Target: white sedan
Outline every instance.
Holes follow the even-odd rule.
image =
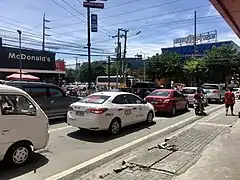
[[[133,124],[145,121],[148,123],[152,123],[155,115],[154,112],[154,107],[149,103],[135,95],[130,93],[120,92],[99,92],[91,95],[71,105],[67,115],[67,123],[72,126],[80,128],[92,130],[96,131],[103,130],[108,130],[112,134],[116,134],[120,132],[121,127],[127,126]]]

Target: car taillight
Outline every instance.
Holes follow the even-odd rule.
[[[212,92],[217,94],[221,92],[218,90],[215,90]]]
[[[169,103],[170,101],[170,99],[165,99],[163,103]]]
[[[97,114],[101,114],[107,111],[109,109],[107,108],[91,108],[87,109],[87,112]]]

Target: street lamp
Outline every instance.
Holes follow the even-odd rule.
[[[21,45],[21,36],[22,32],[19,30],[17,30],[17,31],[19,35],[19,48],[20,60],[19,64],[20,74],[20,82],[22,79],[22,57],[21,59],[22,55],[22,54],[21,50],[22,52]]]
[[[145,81],[146,67],[145,60],[146,62],[146,54],[150,54],[149,53],[139,52],[144,55],[143,62],[144,60],[144,81]]]

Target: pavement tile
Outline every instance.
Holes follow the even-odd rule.
[[[178,135],[173,137],[173,138],[168,141],[169,144],[173,144],[177,146],[178,150],[181,151],[189,152],[198,153],[210,142],[226,128],[226,127],[219,126],[205,125],[201,124],[197,124],[191,128],[184,131]]]
[[[170,172],[174,174],[178,171],[188,163],[194,158],[195,154],[187,152],[184,152],[179,151],[175,152],[161,161],[157,163],[150,168],[158,170],[164,170]]]
[[[150,167],[151,166],[155,163],[172,153],[172,151],[164,150],[165,149],[161,149],[155,148],[157,149],[153,149],[149,151],[148,151],[145,153],[133,158],[134,159],[129,160],[130,163],[146,167]]]

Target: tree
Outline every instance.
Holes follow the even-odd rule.
[[[114,63],[111,63],[110,68],[110,74],[111,76],[115,76],[117,73],[117,68],[119,67],[116,67],[120,65],[116,62],[112,62]],[[105,74],[108,75],[108,65],[105,65]]]
[[[231,46],[223,45],[223,46],[216,48],[218,47],[214,47],[209,51],[208,51],[205,57],[205,62],[209,69],[209,78],[218,83],[225,81],[225,84],[228,85],[230,79],[233,74],[238,70],[239,62],[239,54],[238,54],[236,49]]]
[[[183,70],[186,76],[190,81],[191,86],[193,86],[193,81],[195,81],[200,82],[204,77],[207,71],[207,66],[206,68],[205,62],[204,60],[195,58],[192,58],[186,61],[185,62],[183,66]]]
[[[74,69],[66,69],[66,73],[65,78],[66,82],[70,83],[75,82],[77,75],[77,71]]]
[[[107,65],[101,62],[92,62],[91,65],[91,82],[95,82],[97,77],[99,76],[103,76],[107,74],[105,72],[105,66]],[[88,63],[83,63],[81,67],[80,68],[79,74],[79,78],[81,82],[88,82],[89,78]]]
[[[158,54],[157,54],[150,59],[148,65],[147,72],[148,76],[152,77],[153,79],[157,79],[166,78],[170,80],[171,79],[175,80],[179,80],[179,76],[182,72],[182,66],[181,57],[179,54],[175,53],[164,53],[160,55]]]

